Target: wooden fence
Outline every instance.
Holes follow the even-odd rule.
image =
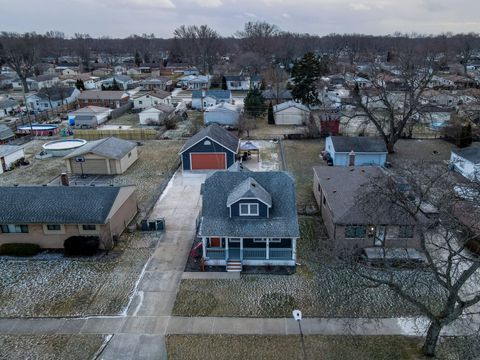
[[[110,129],[106,130],[86,129],[74,129],[74,138],[79,138],[87,140],[95,140],[103,138],[112,136],[128,140],[149,140],[156,139],[159,133],[154,129],[147,129],[139,128],[137,129]]]

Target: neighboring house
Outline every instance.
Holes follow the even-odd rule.
[[[173,85],[173,81],[168,77],[158,77],[156,78],[152,78],[144,80],[141,83],[142,89],[147,91],[158,90],[170,90]]]
[[[112,69],[106,68],[97,68],[99,69],[95,69],[92,73],[93,76],[99,77],[103,77],[108,76],[111,74],[112,74]]]
[[[224,76],[228,91],[229,90],[236,90],[247,91],[253,88],[257,88],[260,89],[262,80],[260,75],[256,75],[252,76],[234,75],[227,75]]]
[[[11,98],[6,98],[8,99],[0,99],[0,118],[7,116],[12,115],[19,106],[19,104],[15,99]]]
[[[106,79],[101,82],[103,87],[107,89],[111,87],[115,81],[121,90],[127,90],[134,82],[129,76],[121,75],[116,75],[112,77],[107,79]]]
[[[238,126],[240,115],[240,109],[238,106],[232,105],[228,103],[221,103],[219,104],[205,109],[204,116],[204,124],[207,125],[214,123],[221,125],[225,125],[234,127]]]
[[[31,78],[32,82],[29,86],[30,91],[31,90],[40,90],[44,88],[50,88],[54,86],[60,81],[58,76],[56,75],[39,75],[39,76]]]
[[[199,110],[203,110],[209,107],[223,103],[232,103],[232,96],[231,91],[227,90],[197,90],[192,92],[192,108]]]
[[[161,104],[167,105],[171,105],[172,97],[170,92],[165,91],[161,90],[149,92],[140,92],[136,94],[133,98],[133,103],[134,109],[145,109]]]
[[[293,101],[289,101],[274,106],[273,109],[274,115],[275,125],[302,125],[306,123],[310,114],[310,111],[308,107],[300,103]]]
[[[410,248],[421,250],[421,245],[414,220],[410,215],[398,208],[393,208],[392,204],[380,204],[374,200],[375,209],[367,209],[370,203],[365,200],[369,195],[362,192],[367,191],[368,185],[387,175],[382,168],[376,166],[368,167],[330,167],[320,166],[314,167],[313,184],[313,192],[321,213],[328,234],[333,243],[334,248],[351,251],[364,248],[373,247]]]
[[[63,80],[62,79],[62,83],[66,85],[66,86],[75,87],[77,83],[77,80],[82,80],[85,88],[85,90],[93,90],[101,87],[101,81],[100,77],[92,76],[88,73],[81,73],[83,74],[79,74],[72,76],[70,76]]]
[[[127,75],[132,76],[137,76],[142,74],[141,70],[135,67],[131,67],[133,68],[128,69],[126,72]]]
[[[283,102],[287,102],[294,99],[293,98],[293,97],[290,90],[279,90],[277,91],[273,89],[271,90],[266,90],[262,91],[262,95],[267,103],[271,102],[274,104],[278,104]]]
[[[352,166],[373,165],[384,166],[387,158],[387,150],[384,142],[381,138],[369,137],[364,137],[330,136],[326,138],[325,149],[331,157],[334,166]]]
[[[68,172],[76,174],[90,174],[113,175],[122,174],[138,159],[137,144],[134,142],[113,137],[91,141],[64,157]]]
[[[235,163],[239,149],[239,139],[217,124],[212,124],[203,129],[189,139],[184,145],[179,153],[182,160],[182,170],[223,170],[228,168]]]
[[[173,106],[162,104],[158,104],[154,106],[146,109],[139,113],[139,121],[141,125],[163,125],[167,119],[171,118],[175,114],[175,109]]]
[[[57,108],[61,106],[70,104],[75,102],[80,95],[80,91],[76,88],[65,88],[57,88],[41,89],[38,93],[27,96],[26,100],[27,100],[29,110],[39,111],[43,111]]]
[[[454,170],[460,173],[461,175],[470,180],[480,180],[480,146],[470,146],[470,147],[459,149],[452,149],[451,154],[450,162]]]
[[[130,100],[129,96],[126,92],[122,91],[114,91],[110,90],[98,91],[93,90],[91,91],[83,91],[78,98],[78,100],[80,107],[85,107],[91,105],[99,106],[104,107],[108,107],[112,109],[115,109],[127,104]]]
[[[285,172],[276,171],[264,172],[252,172],[244,169],[240,171],[217,171],[206,179],[202,191],[202,212],[197,236],[202,239],[203,247],[203,257],[207,265],[214,266],[226,266],[227,271],[241,271],[243,266],[295,266],[297,242],[300,236],[295,197],[295,188],[293,178]]]
[[[201,75],[195,76],[197,75],[188,75],[179,79],[177,84],[181,87],[185,87],[190,90],[208,89],[210,86],[210,78],[209,76]]]
[[[56,74],[66,76],[76,75],[77,73],[76,69],[64,66],[58,66],[54,68]]]
[[[0,74],[0,89],[4,89],[8,88],[12,85],[13,77],[9,75],[5,74]]]
[[[0,174],[6,171],[11,169],[13,163],[20,159],[25,157],[24,151],[22,147],[13,145],[0,145]]]
[[[95,128],[99,125],[107,121],[109,117],[112,110],[109,108],[94,106],[88,106],[69,113],[69,116],[74,116],[75,128]]]
[[[4,144],[9,142],[15,138],[15,135],[11,128],[4,124],[0,124],[0,144]]]
[[[101,249],[112,249],[114,240],[118,238],[137,213],[137,202],[134,186],[2,186],[0,190],[0,208],[10,210],[0,212],[0,244],[11,243],[28,243],[37,244],[43,248],[63,248],[65,240],[73,236],[99,236]]]

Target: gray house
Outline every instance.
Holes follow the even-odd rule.
[[[294,181],[290,175],[284,172],[277,171],[267,172],[252,172],[243,167],[236,167],[230,171],[218,171],[206,179],[202,194],[203,199],[202,214],[198,232],[203,244],[203,257],[207,265],[226,266],[227,271],[241,271],[243,266],[289,266],[294,267],[296,263],[296,244],[300,234],[297,216]]]
[[[81,108],[73,112],[69,113],[69,115],[74,117],[75,125],[76,128],[95,128],[99,125],[107,121],[109,117],[112,110],[108,108],[96,106],[86,106],[88,107]]]
[[[240,115],[240,107],[226,103],[220,103],[220,104],[207,108],[204,113],[204,121],[205,125],[209,124],[214,123],[221,125],[226,125],[234,127],[238,126],[239,119]]]
[[[381,138],[371,137],[364,137],[330,136],[326,138],[325,148],[332,160],[334,166],[351,166],[374,165],[383,166],[386,161],[388,152],[384,142]]]

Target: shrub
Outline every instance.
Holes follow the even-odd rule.
[[[36,244],[24,243],[8,243],[0,246],[0,255],[23,256],[32,256],[38,254],[40,251],[40,246]]]
[[[72,236],[64,241],[64,252],[66,256],[79,256],[77,255],[86,256],[91,256],[95,254],[99,247],[100,242],[98,236]]]

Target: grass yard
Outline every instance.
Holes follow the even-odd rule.
[[[256,128],[250,130],[250,139],[278,139],[283,138],[284,134],[302,134],[305,132],[303,126],[285,126],[268,124],[267,116],[257,118],[256,124]],[[244,139],[247,137],[246,131],[243,135]]]
[[[122,235],[118,246],[105,257],[80,259],[64,258],[61,254],[45,255],[41,258],[28,260],[2,257],[0,263],[0,317],[51,317],[120,314],[127,304],[135,284],[146,262],[153,251],[158,239],[154,233],[136,233]]]
[[[139,119],[138,114],[128,112],[115,119],[112,119],[105,123],[107,125],[125,125],[135,127],[139,127]]]
[[[319,158],[320,153],[324,148],[325,144],[324,139],[316,139],[314,140],[287,140],[283,141],[284,146],[287,170],[294,174],[296,184],[297,208],[302,209],[308,206],[317,206],[313,194],[313,173],[312,166],[325,165],[327,164]]]
[[[102,345],[105,339],[104,335],[23,335],[19,336],[9,335],[0,335],[0,346],[1,350],[0,359],[36,359],[63,360],[92,359],[95,354]]]
[[[298,243],[298,261],[301,265],[297,266],[296,274],[290,275],[282,275],[242,274],[239,280],[212,280],[186,279],[182,280],[173,311],[173,315],[186,316],[223,316],[246,317],[290,317],[293,309],[300,308],[306,317],[387,317],[414,316],[419,314],[418,310],[386,288],[365,288],[358,286],[358,278],[344,267],[332,266],[330,258],[323,256],[329,252],[327,237],[320,219],[316,217],[300,217],[301,237]],[[437,294],[427,294],[423,287],[417,286],[415,296],[426,297],[433,300]]]
[[[198,335],[167,335],[166,342],[168,358],[174,360],[226,359],[230,360],[257,359],[272,359],[279,360],[304,359],[299,336],[268,336]],[[305,348],[308,359],[337,360],[353,359],[360,360],[413,360],[428,359],[421,354],[423,339],[416,337],[388,336],[305,336]],[[477,338],[444,338],[439,345],[435,359],[440,360],[451,360],[455,359],[470,360],[478,359],[479,344]]]

